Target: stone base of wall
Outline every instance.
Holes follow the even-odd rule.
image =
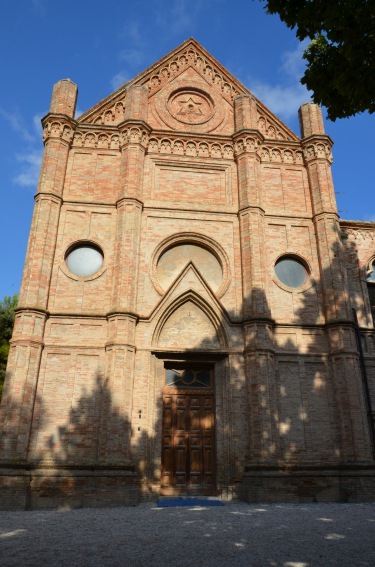
[[[334,467],[293,467],[281,468],[271,467],[264,468],[246,466],[242,484],[237,489],[238,498],[249,503],[271,503],[280,502],[289,503],[326,502],[375,502],[375,464],[368,464],[364,465],[345,465]]]
[[[41,467],[33,469],[26,466],[0,467],[0,510],[32,510],[66,508],[132,506],[139,504],[139,485],[137,475],[133,466],[129,465],[125,467],[102,467],[98,468],[78,467],[45,468]]]
[[[29,510],[94,507],[135,506],[141,501],[158,499],[159,494],[158,488],[147,496],[140,491],[139,481],[134,466],[118,467],[83,467],[35,468],[25,465],[0,466],[0,510]],[[283,468],[246,466],[242,483],[236,485],[230,495],[220,494],[223,499],[237,498],[249,503],[256,503],[359,502],[375,502],[375,465],[349,465],[337,467],[291,467]]]

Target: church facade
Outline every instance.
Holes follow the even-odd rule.
[[[331,140],[324,129],[320,108],[310,102],[300,107],[301,138],[290,130],[192,38],[75,120],[77,86],[67,78],[55,84],[49,113],[43,120],[45,147],[1,407],[0,470],[0,507],[33,509],[60,506],[131,505],[163,495],[202,495],[256,502],[360,501],[375,499],[374,434],[372,406],[375,402],[375,366],[374,295],[375,223],[339,221],[331,172]]]

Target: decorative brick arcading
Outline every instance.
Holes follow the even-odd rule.
[[[147,80],[146,84],[151,93],[160,89],[170,78],[179,74],[190,65],[194,66],[197,70],[201,72],[214,88],[220,91],[224,97],[232,101],[240,92],[236,86],[229,80],[225,78],[221,70],[217,69],[209,60],[192,47],[188,47],[186,50],[174,57],[154,71],[153,75]]]
[[[210,402],[202,404],[203,422],[211,411],[216,445],[210,448],[218,495],[262,499],[327,498],[332,478],[345,498],[342,469],[354,467],[353,486],[371,463],[359,357],[351,305],[358,308],[370,389],[374,371],[375,339],[366,279],[374,264],[375,223],[338,220],[331,171],[331,140],[325,133],[320,109],[309,102],[300,109],[302,140],[292,132],[192,38],[75,120],[74,113],[77,88],[69,79],[55,85],[49,114],[43,120],[45,149],[8,364],[0,421],[2,458],[15,467],[0,476],[0,508],[4,493],[26,499],[29,507],[137,503],[139,485],[149,499],[164,491],[181,491],[180,478],[164,482],[168,454],[163,450],[167,421],[175,423],[194,413],[167,413],[170,390],[165,369],[210,369]],[[278,263],[287,258],[300,263],[304,270],[298,286],[287,285],[278,269]],[[174,396],[206,397],[206,389],[197,389],[187,380]],[[73,253],[90,255],[90,248],[99,263],[91,265],[74,268]],[[187,491],[197,486],[186,466]],[[272,484],[278,474],[280,488],[276,496]],[[206,463],[204,450],[193,462]],[[313,467],[308,479],[302,471]]]

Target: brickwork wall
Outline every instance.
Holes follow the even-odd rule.
[[[190,362],[198,356],[214,368],[215,380],[217,489],[224,497],[239,494],[249,500],[265,495],[272,481],[257,482],[251,490],[251,471],[283,466],[338,466],[350,461],[371,463],[371,449],[351,307],[358,309],[374,403],[375,347],[363,268],[375,254],[372,236],[354,226],[339,226],[330,169],[332,144],[325,132],[319,108],[309,103],[301,108],[302,141],[191,39],[146,72],[74,121],[76,86],[68,80],[57,83],[44,125],[45,151],[12,343],[1,417],[5,433],[0,443],[6,464],[32,463],[38,472],[30,481],[29,507],[49,507],[68,499],[74,504],[135,503],[136,474],[143,497],[152,497],[160,489],[162,398],[166,363],[171,360]],[[66,254],[79,243],[96,245],[103,253],[103,266],[91,276],[77,276],[67,267]],[[304,284],[295,289],[276,278],[275,263],[283,254],[301,260],[308,274]],[[66,482],[51,482],[57,471],[93,467],[97,480],[67,472]],[[18,499],[25,481],[21,474],[14,486],[7,481],[7,502]],[[320,478],[314,494],[337,494]],[[288,498],[288,487],[277,480],[277,499]],[[85,500],[76,495],[88,485],[94,487]]]

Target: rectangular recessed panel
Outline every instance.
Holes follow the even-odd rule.
[[[85,195],[90,195],[90,189],[93,183],[93,177],[92,173],[95,167],[95,155],[91,152],[87,152],[73,151],[70,156],[67,169],[65,190],[69,197],[78,197],[82,199]]]
[[[164,420],[163,418],[164,429],[165,431],[169,431],[171,429],[172,425],[172,408],[167,406],[164,410]]]
[[[283,170],[283,191],[284,195],[285,209],[291,212],[296,213],[305,212],[307,208],[304,178],[304,173],[302,169],[288,169]]]
[[[195,203],[226,203],[226,186],[229,180],[226,169],[215,168],[209,169],[199,167],[198,165],[181,167],[178,164],[174,165],[155,164],[154,184],[152,194],[152,199],[167,201],[173,201]]]
[[[277,209],[283,211],[284,209],[284,198],[282,182],[281,169],[280,167],[274,167],[264,166],[262,169],[262,181],[264,189],[263,196],[263,200],[266,210],[272,210]]]

